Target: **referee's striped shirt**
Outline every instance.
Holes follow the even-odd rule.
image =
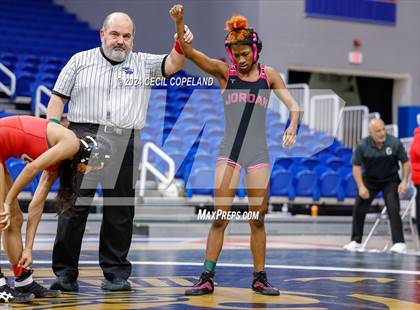
[[[89,123],[128,128],[140,129],[144,127],[150,93],[150,86],[146,85],[145,80],[152,78],[161,78],[164,74],[164,63],[167,55],[157,55],[131,52],[123,62],[119,63],[111,61],[104,56],[100,47],[80,52],[72,57],[60,73],[52,93],[69,100],[68,118],[71,122],[80,123]]]

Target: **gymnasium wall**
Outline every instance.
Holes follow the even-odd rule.
[[[285,73],[290,66],[317,67],[371,72],[399,74],[408,76],[408,86],[398,98],[399,105],[420,104],[420,0],[397,0],[397,19],[396,26],[391,26],[368,23],[332,20],[305,16],[305,0],[264,0],[260,1],[230,0],[187,0],[181,2],[186,8],[186,21],[195,33],[194,45],[214,58],[226,57],[223,44],[224,34],[224,21],[233,13],[241,13],[249,18],[251,26],[255,26],[262,38],[264,47],[261,60]],[[54,0],[58,4],[64,5],[68,11],[76,13],[80,19],[88,21],[92,27],[99,29],[105,16],[112,11],[123,11],[129,13],[136,22],[137,30],[135,42],[135,50],[157,53],[166,53],[171,47],[174,28],[167,11],[175,1],[127,0],[114,1],[106,0],[87,1],[83,0],[66,1],[62,0]],[[348,62],[348,52],[352,50],[352,41],[356,38],[361,39],[364,62],[360,65],[353,65]],[[187,71],[194,73],[199,73],[192,65],[187,65]]]

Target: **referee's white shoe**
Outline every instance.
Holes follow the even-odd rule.
[[[405,243],[396,243],[390,248],[390,252],[396,253],[403,254],[407,253],[407,249]]]
[[[356,241],[351,241],[351,242],[343,246],[343,250],[344,249],[348,251],[354,252],[359,251],[362,247],[361,243],[357,243]]]

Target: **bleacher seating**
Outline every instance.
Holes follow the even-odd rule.
[[[3,38],[0,42],[0,62],[15,74],[17,79],[16,91],[12,99],[19,97],[32,97],[34,87],[43,84],[49,87],[54,84],[60,71],[71,56],[77,52],[99,46],[100,42],[98,31],[90,29],[87,23],[78,20],[74,14],[66,12],[62,6],[56,4],[51,0],[39,0],[35,1],[23,0],[1,0],[0,5],[0,28],[4,29]],[[0,82],[9,85],[9,79],[0,71]]]
[[[214,167],[218,153],[219,143],[223,137],[224,119],[220,93],[217,89],[212,88],[205,92],[202,86],[198,94],[193,93],[193,88],[167,86],[167,95],[164,88],[160,87],[152,90],[146,124],[142,134],[142,140],[152,142],[158,145],[174,159],[176,166],[176,177],[182,178],[187,186],[187,196],[196,195],[213,195],[212,186],[213,178],[203,179],[204,175],[214,174]],[[270,191],[270,195],[284,197],[293,200],[299,197],[305,197],[317,200],[324,198],[335,198],[340,201],[346,198],[355,198],[355,186],[351,170],[351,162],[352,150],[347,148],[334,138],[320,131],[311,132],[306,125],[301,125],[299,131],[296,145],[290,148],[284,148],[281,144],[285,123],[281,121],[279,113],[269,109],[266,122],[268,143],[272,169]],[[241,176],[237,196],[242,197],[247,194],[244,188],[244,180]],[[159,167],[165,167],[158,159],[154,158]],[[207,190],[203,189],[203,182],[207,182]],[[180,72],[178,76],[184,76],[185,72]]]

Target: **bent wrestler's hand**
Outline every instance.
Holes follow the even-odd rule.
[[[22,253],[22,255],[20,259],[18,264],[23,267],[26,268],[28,268],[31,264],[32,266],[33,261],[32,256],[32,250],[30,249],[24,249]]]
[[[0,229],[3,231],[7,230],[10,225],[10,207],[8,204],[4,203],[4,211],[0,213]]]

